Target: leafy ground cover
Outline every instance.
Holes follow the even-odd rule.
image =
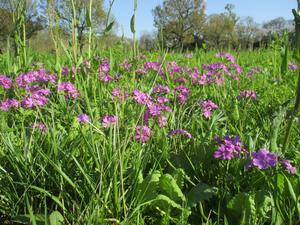
[[[152,224],[296,224],[300,222],[300,182],[298,165],[300,161],[299,140],[300,125],[298,116],[291,130],[288,148],[283,148],[288,116],[294,102],[297,81],[298,67],[291,63],[285,74],[280,74],[281,56],[270,50],[224,53],[197,51],[192,54],[150,53],[131,60],[117,48],[88,60],[80,59],[75,67],[66,56],[62,66],[55,65],[55,59],[50,55],[33,55],[27,68],[11,67],[8,57],[3,56],[0,61],[0,133],[0,222],[8,224]]]

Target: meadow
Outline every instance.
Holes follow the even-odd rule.
[[[96,52],[90,59],[80,57],[74,66],[69,51],[62,57],[58,66],[54,55],[31,53],[26,67],[19,67],[8,54],[0,56],[0,165],[0,223],[5,224],[206,224],[300,224],[300,176],[297,166],[300,162],[299,140],[300,126],[298,117],[290,114],[293,108],[299,70],[290,55],[282,56],[280,43],[272,48],[262,50],[221,52],[199,49],[191,53],[156,52],[140,54],[135,58],[128,57],[129,53],[120,45],[103,52]],[[287,69],[282,75],[283,64]]]

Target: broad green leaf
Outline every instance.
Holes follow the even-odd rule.
[[[162,210],[166,212],[167,211],[172,208],[176,208],[182,210],[182,209],[181,205],[178,204],[174,201],[168,197],[164,195],[159,194],[156,198],[154,202],[151,206],[152,207],[157,207]]]
[[[188,192],[186,196],[187,200],[187,205],[190,207],[196,206],[197,203],[203,201],[210,199],[213,196],[217,193],[217,188],[208,186],[208,185],[204,183],[200,183],[195,186]]]
[[[255,194],[256,214],[257,213],[259,217],[268,218],[268,215],[267,215],[272,209],[272,200],[269,194],[265,191],[257,191]]]
[[[60,212],[59,211],[55,211],[51,213],[49,217],[50,225],[62,225],[64,221],[64,219]]]
[[[164,194],[169,197],[176,202],[180,202],[185,201],[185,197],[182,192],[180,188],[179,188],[175,179],[169,174],[164,174],[166,175],[162,175],[160,179],[160,190],[162,194]]]
[[[138,185],[137,191],[137,195],[139,200],[141,203],[149,201],[155,199],[158,193],[159,184],[160,176],[161,178],[161,173],[158,171],[154,171],[153,173],[148,175],[143,181],[142,183]]]
[[[251,195],[247,193],[239,193],[233,197],[227,204],[227,208],[232,212],[233,217],[241,223],[244,222],[246,222],[246,224],[250,224],[250,222],[253,218],[254,217],[255,219],[256,212],[256,208],[255,201],[252,195]]]

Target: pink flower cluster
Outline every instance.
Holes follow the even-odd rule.
[[[70,97],[74,99],[80,96],[79,92],[78,91],[72,83],[68,82],[63,82],[59,84],[58,83],[57,89],[58,87],[58,91],[64,92],[66,96],[66,100],[67,99]]]
[[[16,108],[20,107],[20,105],[19,101],[18,101],[15,99],[5,99],[7,100],[3,100],[0,104],[0,109],[3,111],[8,111],[12,108]]]
[[[182,85],[179,86],[174,89],[176,97],[178,102],[182,104],[186,102],[190,94],[190,90],[186,87]]]
[[[181,135],[187,137],[185,138],[191,139],[192,137],[192,136],[188,131],[181,129],[177,129],[170,131],[168,135],[169,136]]]
[[[223,140],[218,137],[215,137],[215,141],[219,144],[217,151],[214,152],[213,156],[222,160],[229,160],[240,156],[242,152],[245,152],[245,149],[242,148],[242,144],[239,137],[240,136],[230,137],[226,135],[225,135]]]
[[[17,77],[16,78],[16,82],[18,86],[18,87],[27,89],[28,88],[34,83],[36,82],[43,83],[49,83],[47,82],[55,83],[57,79],[58,78],[54,75],[49,74],[43,69],[39,69],[41,70],[33,71],[29,71],[28,73],[22,74]]]
[[[106,128],[106,127],[110,127],[109,126],[117,123],[118,119],[118,117],[113,115],[106,115],[102,117],[102,126]]]
[[[0,75],[0,86],[1,86],[5,89],[10,89],[12,87],[12,83],[13,83],[11,79],[3,75]]]
[[[147,142],[150,139],[151,135],[151,131],[149,127],[147,126],[137,126],[135,132],[135,138],[137,141],[141,141],[143,143]]]
[[[251,90],[244,90],[246,91],[241,91],[239,95],[237,97],[238,101],[239,100],[243,98],[251,98],[255,100],[256,100],[257,96],[256,92]]]
[[[101,81],[108,82],[114,79],[108,74],[110,70],[110,64],[109,60],[105,58],[106,59],[103,59],[98,69],[98,71],[99,77]]]
[[[212,115],[212,111],[218,108],[218,105],[217,105],[213,102],[211,100],[207,100],[200,103],[202,109],[202,113],[205,118],[210,118]]]

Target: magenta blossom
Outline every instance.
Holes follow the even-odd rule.
[[[270,152],[266,149],[260,149],[260,150],[251,154],[252,158],[250,162],[248,167],[256,167],[262,170],[264,170],[270,167],[275,167],[278,161],[278,156],[275,154]]]
[[[104,58],[98,69],[99,76],[100,75],[107,74],[109,72],[110,68],[110,64],[109,60],[105,58],[105,60]]]
[[[1,86],[5,89],[10,89],[12,86],[12,80],[9,78],[3,75],[0,75],[0,86]]]
[[[19,101],[18,101],[15,99],[5,99],[7,100],[3,100],[0,104],[0,109],[3,111],[8,111],[12,108],[18,108],[20,105]]]
[[[186,102],[190,94],[190,90],[186,87],[182,85],[179,86],[174,89],[176,97],[178,102],[182,104]]]
[[[176,129],[171,131],[170,131],[168,135],[169,136],[182,135],[189,139],[193,138],[192,137],[192,136],[188,131],[181,129]]]
[[[81,114],[77,117],[78,122],[82,124],[85,124],[90,121],[90,119],[88,115],[83,113]]]
[[[135,138],[137,141],[141,141],[143,143],[147,142],[150,138],[151,134],[151,131],[149,127],[147,126],[137,126],[135,132]]]
[[[202,102],[201,101],[201,105],[203,116],[208,119],[209,118],[212,116],[212,111],[218,108],[218,105],[217,105],[213,102],[211,100],[207,100]]]
[[[237,95],[237,99],[240,100],[243,98],[250,98],[255,100],[257,97],[257,95],[255,91],[249,90],[244,90],[246,91],[241,91],[239,95],[238,97]]]
[[[110,127],[109,126],[117,123],[118,119],[118,117],[113,115],[106,115],[102,117],[102,126],[106,128],[106,127]]]
[[[168,86],[158,85],[154,87],[153,90],[154,93],[169,93],[170,91],[169,87]]]
[[[246,150],[242,148],[242,144],[239,137],[240,136],[230,137],[226,135],[225,135],[223,140],[218,137],[215,138],[219,145],[217,151],[214,152],[213,156],[222,160],[230,160],[232,159],[240,156],[242,152],[246,152]]]
[[[73,84],[69,82],[63,82],[59,84],[58,85],[58,91],[64,92],[67,96],[66,97],[76,98],[80,96],[79,92],[77,90]]]
[[[116,98],[120,100],[121,101],[125,101],[128,97],[129,95],[127,91],[125,90],[119,89],[121,88],[114,88],[112,91],[112,95],[113,99],[117,99]]]
[[[234,56],[228,53],[223,52],[219,52],[221,53],[218,53],[214,56],[219,57],[225,58],[228,62],[229,61],[233,63],[235,63],[235,59]]]
[[[296,174],[296,167],[292,166],[292,165],[289,160],[281,160],[280,163],[285,170],[292,174]]]
[[[133,91],[133,97],[136,102],[142,105],[145,105],[149,103],[150,101],[151,103],[151,97],[147,94],[136,89],[136,90]]]
[[[32,125],[32,129],[36,130],[36,129],[41,131],[46,134],[47,132],[48,134],[48,129],[46,125],[45,124],[40,122],[37,122]]]

